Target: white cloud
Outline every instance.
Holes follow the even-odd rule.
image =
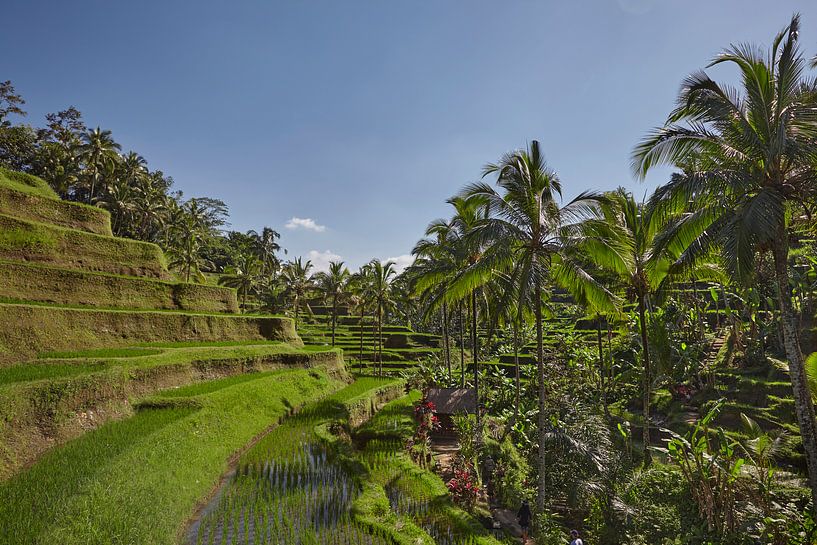
[[[307,255],[307,259],[311,261],[313,265],[313,272],[328,272],[329,268],[329,261],[337,261],[341,260],[341,256],[332,252],[330,249],[322,252],[315,250],[310,250]]]
[[[399,256],[386,258],[382,262],[392,261],[394,264],[394,268],[398,274],[402,273],[404,270],[414,262],[415,258],[413,255],[408,254],[404,254]]]
[[[286,228],[291,230],[302,229],[318,232],[323,232],[326,230],[326,226],[318,224],[311,218],[304,218],[292,217],[285,225]]]

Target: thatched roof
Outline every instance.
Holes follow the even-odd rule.
[[[443,415],[464,414],[476,414],[476,397],[474,389],[466,388],[449,389],[439,388],[429,388],[427,392],[427,399],[435,404],[437,413]]]

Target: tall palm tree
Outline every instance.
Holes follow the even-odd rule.
[[[110,130],[102,130],[98,127],[87,131],[81,136],[82,142],[78,149],[78,156],[84,165],[84,169],[90,181],[90,187],[88,197],[88,203],[92,202],[96,188],[103,176],[112,170],[119,157],[119,151],[122,146],[114,141]]]
[[[331,343],[334,348],[335,344],[336,329],[338,310],[338,305],[345,296],[350,276],[350,271],[344,266],[344,262],[329,262],[329,271],[325,272],[320,272],[315,275],[317,285],[323,294],[325,299],[331,301]]]
[[[362,366],[363,361],[364,341],[364,324],[366,316],[366,308],[370,292],[369,285],[371,278],[369,271],[371,266],[367,264],[360,267],[358,271],[351,275],[349,281],[348,286],[351,293],[351,299],[352,303],[359,311],[359,362]]]
[[[378,372],[381,377],[383,374],[383,345],[382,332],[384,313],[390,301],[390,284],[392,277],[396,275],[393,261],[388,261],[384,263],[379,260],[375,259],[370,262],[371,286],[373,298],[376,305],[377,349]]]
[[[270,275],[275,273],[280,266],[277,252],[281,250],[281,246],[277,242],[281,235],[273,229],[265,226],[260,234],[253,230],[247,232],[247,234],[255,238],[260,257],[262,262],[264,274]]]
[[[808,467],[813,509],[817,517],[817,429],[814,406],[808,390],[796,313],[793,307],[789,279],[789,223],[794,211],[813,206],[815,197],[817,121],[817,91],[813,79],[805,76],[806,65],[798,46],[799,16],[795,15],[788,26],[776,36],[768,53],[750,45],[731,46],[716,57],[709,66],[730,63],[738,69],[741,77],[740,90],[720,85],[702,71],[686,77],[678,98],[678,105],[664,125],[651,133],[634,149],[633,170],[642,178],[654,165],[667,164],[682,168],[654,197],[655,202],[692,201],[691,211],[671,228],[676,240],[689,244],[676,266],[685,267],[713,248],[718,248],[726,266],[735,279],[747,283],[753,275],[755,255],[761,251],[772,251],[783,337],[799,426]]]
[[[536,325],[538,391],[539,395],[538,444],[539,477],[537,491],[537,509],[544,510],[546,493],[545,487],[546,439],[547,419],[545,410],[547,392],[544,355],[542,306],[545,286],[551,277],[600,307],[612,307],[613,294],[593,280],[565,250],[565,243],[575,226],[574,221],[583,218],[592,208],[594,203],[582,194],[561,209],[555,198],[561,194],[561,184],[556,173],[547,166],[538,141],[532,141],[526,150],[518,150],[505,154],[498,163],[485,165],[483,176],[495,174],[501,194],[491,186],[482,182],[469,185],[464,191],[465,196],[483,199],[491,216],[474,227],[469,237],[477,246],[488,250],[460,278],[459,284],[466,289],[484,281],[485,272],[500,268],[508,271],[518,305],[532,304]]]
[[[300,257],[285,264],[282,271],[281,278],[284,285],[284,297],[290,301],[294,313],[294,317],[296,328],[299,324],[299,317],[301,306],[305,304],[306,298],[314,287],[314,283],[309,271],[314,267],[310,259],[304,263]]]
[[[652,297],[667,276],[669,265],[667,255],[656,248],[656,238],[667,221],[667,214],[655,213],[654,207],[637,202],[630,191],[619,188],[598,201],[598,213],[583,223],[583,238],[579,244],[582,254],[595,266],[608,275],[615,284],[623,288],[629,300],[637,303],[642,349],[643,456],[645,465],[650,463],[650,411],[652,386],[650,350],[647,321]],[[601,347],[601,337],[599,329],[598,342]]]
[[[248,295],[257,289],[263,277],[263,273],[262,264],[259,258],[253,253],[249,251],[243,251],[234,258],[234,264],[226,268],[224,275],[219,278],[219,284],[229,287],[235,288],[241,298],[241,304],[242,312],[247,313],[247,299]]]
[[[192,275],[198,282],[203,282],[204,278],[200,270],[204,266],[212,266],[203,255],[203,250],[207,242],[213,235],[206,212],[197,199],[191,199],[174,209],[174,213],[167,230],[167,246],[171,267],[179,269],[183,273],[186,282],[190,282]]]
[[[414,287],[425,307],[424,318],[428,319],[432,314],[441,308],[442,317],[443,355],[449,382],[452,382],[452,374],[449,335],[449,312],[447,296],[448,287],[459,267],[458,260],[457,235],[450,222],[443,220],[434,220],[426,230],[426,236],[431,238],[420,239],[412,251],[415,261],[407,271],[413,281]]]

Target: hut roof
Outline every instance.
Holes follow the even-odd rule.
[[[476,414],[476,397],[474,389],[468,388],[447,389],[443,388],[429,388],[426,396],[428,400],[434,403],[437,413],[449,415],[458,414]]]

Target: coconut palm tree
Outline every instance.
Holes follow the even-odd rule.
[[[615,297],[578,265],[566,248],[570,236],[575,229],[575,220],[583,219],[593,208],[594,202],[588,195],[581,195],[561,209],[555,198],[561,195],[561,184],[555,172],[548,167],[537,141],[532,141],[526,150],[518,150],[506,154],[497,163],[485,165],[483,176],[496,175],[501,194],[484,182],[474,183],[465,188],[463,196],[482,200],[490,215],[473,227],[468,237],[474,246],[486,249],[483,255],[460,276],[457,283],[458,289],[468,289],[486,281],[486,275],[497,269],[507,271],[521,316],[524,305],[532,305],[536,322],[537,374],[539,395],[538,436],[539,479],[537,493],[537,506],[540,512],[544,509],[547,417],[545,411],[547,388],[546,384],[542,305],[544,297],[544,287],[550,279],[554,279],[600,308],[610,308]]]
[[[299,316],[302,305],[306,305],[307,311],[311,312],[305,300],[314,287],[314,283],[309,271],[314,267],[310,259],[304,263],[300,257],[285,264],[282,270],[281,277],[284,287],[284,297],[291,302],[296,328],[299,323]]]
[[[426,238],[420,240],[411,251],[416,260],[406,272],[412,279],[414,287],[425,307],[424,318],[428,319],[437,310],[442,309],[443,355],[449,382],[452,382],[452,374],[449,335],[449,310],[446,296],[448,287],[459,267],[458,261],[457,234],[450,222],[440,219],[432,222],[426,230]],[[463,355],[461,350],[462,373],[464,377],[464,364]]]
[[[170,267],[179,269],[183,274],[186,282],[190,282],[192,275],[199,282],[204,282],[205,278],[201,272],[201,267],[213,265],[203,256],[203,250],[206,244],[213,234],[207,211],[195,198],[187,201],[181,205],[175,207],[167,232],[166,244],[170,261]]]
[[[247,299],[248,295],[257,289],[263,277],[263,269],[262,264],[258,256],[249,251],[244,251],[235,256],[234,260],[234,264],[225,269],[225,274],[219,278],[219,284],[229,287],[235,288],[241,298],[241,305],[242,311],[246,313],[247,309]]]
[[[139,180],[138,184],[134,189],[133,215],[134,221],[132,228],[135,236],[141,240],[158,242],[163,231],[167,230],[175,214],[174,210],[178,208],[175,200],[167,195],[165,181],[161,172],[151,172]]]
[[[484,244],[477,238],[468,236],[487,218],[488,210],[483,199],[479,196],[473,195],[460,195],[447,200],[455,209],[455,213],[451,220],[452,229],[457,233],[455,245],[458,257],[457,264],[460,269],[460,274],[452,281],[459,289],[449,291],[449,297],[454,300],[466,300],[471,313],[471,346],[473,365],[473,375],[475,394],[479,406],[479,343],[478,326],[479,312],[478,301],[480,288],[486,285],[491,279],[491,274],[469,274],[463,277],[462,273],[473,270],[474,266],[480,261],[484,250]],[[477,419],[479,422],[479,411],[477,411]]]
[[[350,276],[350,272],[342,262],[329,262],[329,271],[316,273],[315,277],[318,288],[323,294],[325,299],[331,301],[331,343],[334,348],[335,344],[336,329],[338,310],[338,304],[342,301],[345,296]]]
[[[136,198],[134,190],[125,180],[117,179],[108,189],[106,193],[102,195],[98,203],[99,206],[109,211],[111,216],[111,228],[114,235],[119,236],[125,236],[130,234],[130,228]]]
[[[253,230],[247,232],[248,235],[253,236],[256,240],[259,256],[262,262],[264,274],[270,275],[275,274],[280,266],[279,260],[277,254],[282,248],[277,242],[281,235],[273,229],[265,226],[260,234]]]
[[[388,261],[384,263],[377,259],[375,259],[369,262],[369,273],[371,276],[371,281],[370,285],[372,298],[376,305],[376,315],[375,313],[377,333],[377,354],[378,370],[379,376],[383,375],[382,355],[383,349],[382,329],[384,314],[390,303],[390,284],[392,277],[396,275],[393,261]]]
[[[654,200],[660,203],[673,201],[692,202],[691,211],[672,227],[674,238],[688,244],[688,248],[679,258],[676,267],[688,266],[713,248],[719,248],[725,266],[736,280],[746,283],[753,277],[755,257],[759,251],[772,251],[783,337],[793,391],[797,418],[808,465],[814,512],[817,517],[817,427],[813,402],[809,395],[796,313],[793,306],[789,281],[789,225],[795,211],[813,208],[815,198],[817,121],[817,91],[813,79],[805,76],[805,62],[798,46],[799,16],[795,15],[788,26],[776,36],[768,53],[750,45],[731,46],[716,57],[709,66],[729,63],[738,69],[741,77],[739,90],[719,84],[702,71],[685,78],[677,104],[665,124],[648,135],[633,151],[633,169],[642,178],[654,165],[667,164],[682,168],[667,185],[657,190]]]
[[[350,299],[352,304],[359,312],[359,321],[358,325],[359,331],[359,362],[362,366],[363,361],[364,341],[364,324],[366,316],[366,309],[370,292],[369,285],[371,279],[369,263],[360,267],[357,272],[351,275],[349,279],[348,286],[351,295]]]
[[[656,237],[660,234],[668,215],[656,213],[652,206],[637,202],[630,191],[619,188],[598,201],[597,214],[583,222],[583,237],[577,245],[581,252],[592,264],[605,273],[614,284],[624,290],[629,300],[637,303],[642,349],[643,455],[645,464],[649,464],[651,391],[652,387],[650,351],[647,321],[652,298],[667,276],[670,262],[665,252],[656,250]],[[599,329],[598,342],[601,347],[601,337]]]
[[[91,203],[95,195],[96,188],[102,178],[113,169],[114,165],[119,159],[119,151],[122,146],[114,141],[110,130],[102,130],[98,127],[87,131],[81,136],[82,142],[78,149],[78,156],[84,166],[85,173],[90,182],[89,184],[88,203]]]

